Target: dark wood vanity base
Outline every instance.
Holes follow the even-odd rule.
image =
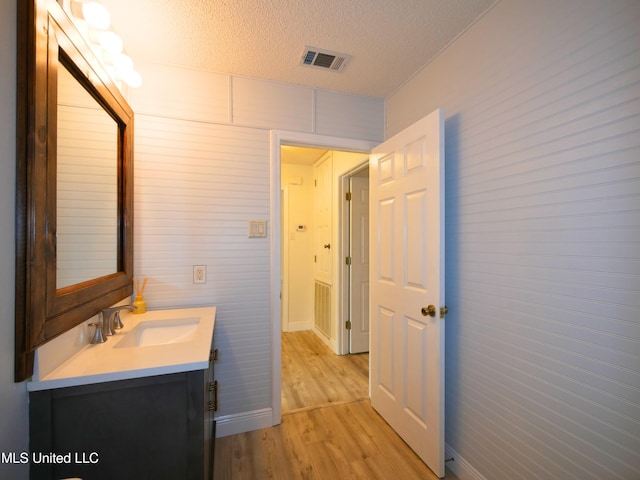
[[[57,389],[30,392],[30,478],[34,480],[76,477],[93,480],[135,479],[173,480],[177,479],[198,480],[212,477],[215,434],[215,425],[209,408],[210,394],[208,385],[212,377],[209,369]]]

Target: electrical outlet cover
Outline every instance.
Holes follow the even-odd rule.
[[[194,265],[193,268],[193,283],[196,284],[202,284],[206,283],[206,265]]]

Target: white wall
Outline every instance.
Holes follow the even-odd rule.
[[[14,246],[15,238],[14,222],[15,216],[15,165],[16,161],[15,140],[16,52],[16,2],[3,0],[0,4],[0,56],[2,67],[0,71],[0,225],[0,334],[0,452],[19,452],[28,451],[28,437],[27,398],[25,383],[14,384],[14,336],[15,250]],[[14,465],[0,463],[0,478],[23,479],[28,478],[28,465]]]
[[[287,269],[288,311],[289,318],[287,331],[307,330],[312,328],[314,313],[314,265],[313,261],[314,249],[314,188],[313,165],[282,164],[282,187],[287,189],[288,195],[288,224],[283,221],[283,245],[287,242],[288,248],[282,252],[288,257]],[[306,231],[297,231],[297,225],[306,225]],[[285,273],[283,269],[283,278]]]
[[[444,107],[446,118],[446,287],[449,312],[446,321],[446,440],[456,461],[448,465],[459,470],[461,479],[640,479],[640,2],[633,0],[503,0],[437,58],[386,101],[387,135],[393,134],[438,107]]]
[[[382,140],[384,100],[314,90],[309,88],[193,70],[143,64],[140,68],[144,81],[142,88],[131,92],[131,104],[136,113],[134,207],[134,233],[135,275],[149,277],[145,293],[149,308],[212,304],[218,305],[214,344],[220,353],[215,372],[220,385],[218,420],[218,433],[223,435],[246,429],[271,425],[271,393],[270,244],[272,233],[266,238],[247,238],[247,222],[252,219],[266,219],[271,226],[270,197],[270,128],[367,140]],[[192,284],[192,265],[207,265],[207,284]]]

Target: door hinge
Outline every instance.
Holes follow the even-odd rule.
[[[352,261],[352,258],[349,256],[347,256],[345,260],[345,264],[347,265],[351,265]]]
[[[208,388],[209,392],[213,392],[213,399],[208,402],[208,410],[211,411],[217,411],[218,409],[218,389],[219,385],[217,380],[213,380],[215,381],[209,383]]]
[[[351,330],[352,326],[352,324],[350,320],[348,322],[347,320],[345,325],[347,330]]]
[[[317,187],[317,179],[314,179],[314,186]]]
[[[445,317],[448,312],[448,308],[445,304],[445,306],[440,308],[440,318],[445,318]]]
[[[346,195],[346,201],[351,201],[352,199],[352,194],[351,192],[347,192]]]
[[[317,255],[314,255],[314,263],[317,263]]]

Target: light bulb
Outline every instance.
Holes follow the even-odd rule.
[[[140,74],[134,70],[130,70],[121,77],[124,82],[131,87],[136,88],[140,87],[142,83],[142,79]]]
[[[111,18],[107,9],[102,4],[92,1],[90,2],[82,3],[82,15],[85,20],[92,27],[101,30],[105,30],[110,27]]]
[[[104,31],[100,32],[99,39],[99,44],[108,52],[112,54],[116,55],[121,53],[123,49],[123,43],[120,37],[115,33],[111,31]]]
[[[122,54],[114,55],[113,59],[113,63],[116,69],[123,74],[129,71],[133,71],[133,62],[131,58],[125,54],[121,53]]]

